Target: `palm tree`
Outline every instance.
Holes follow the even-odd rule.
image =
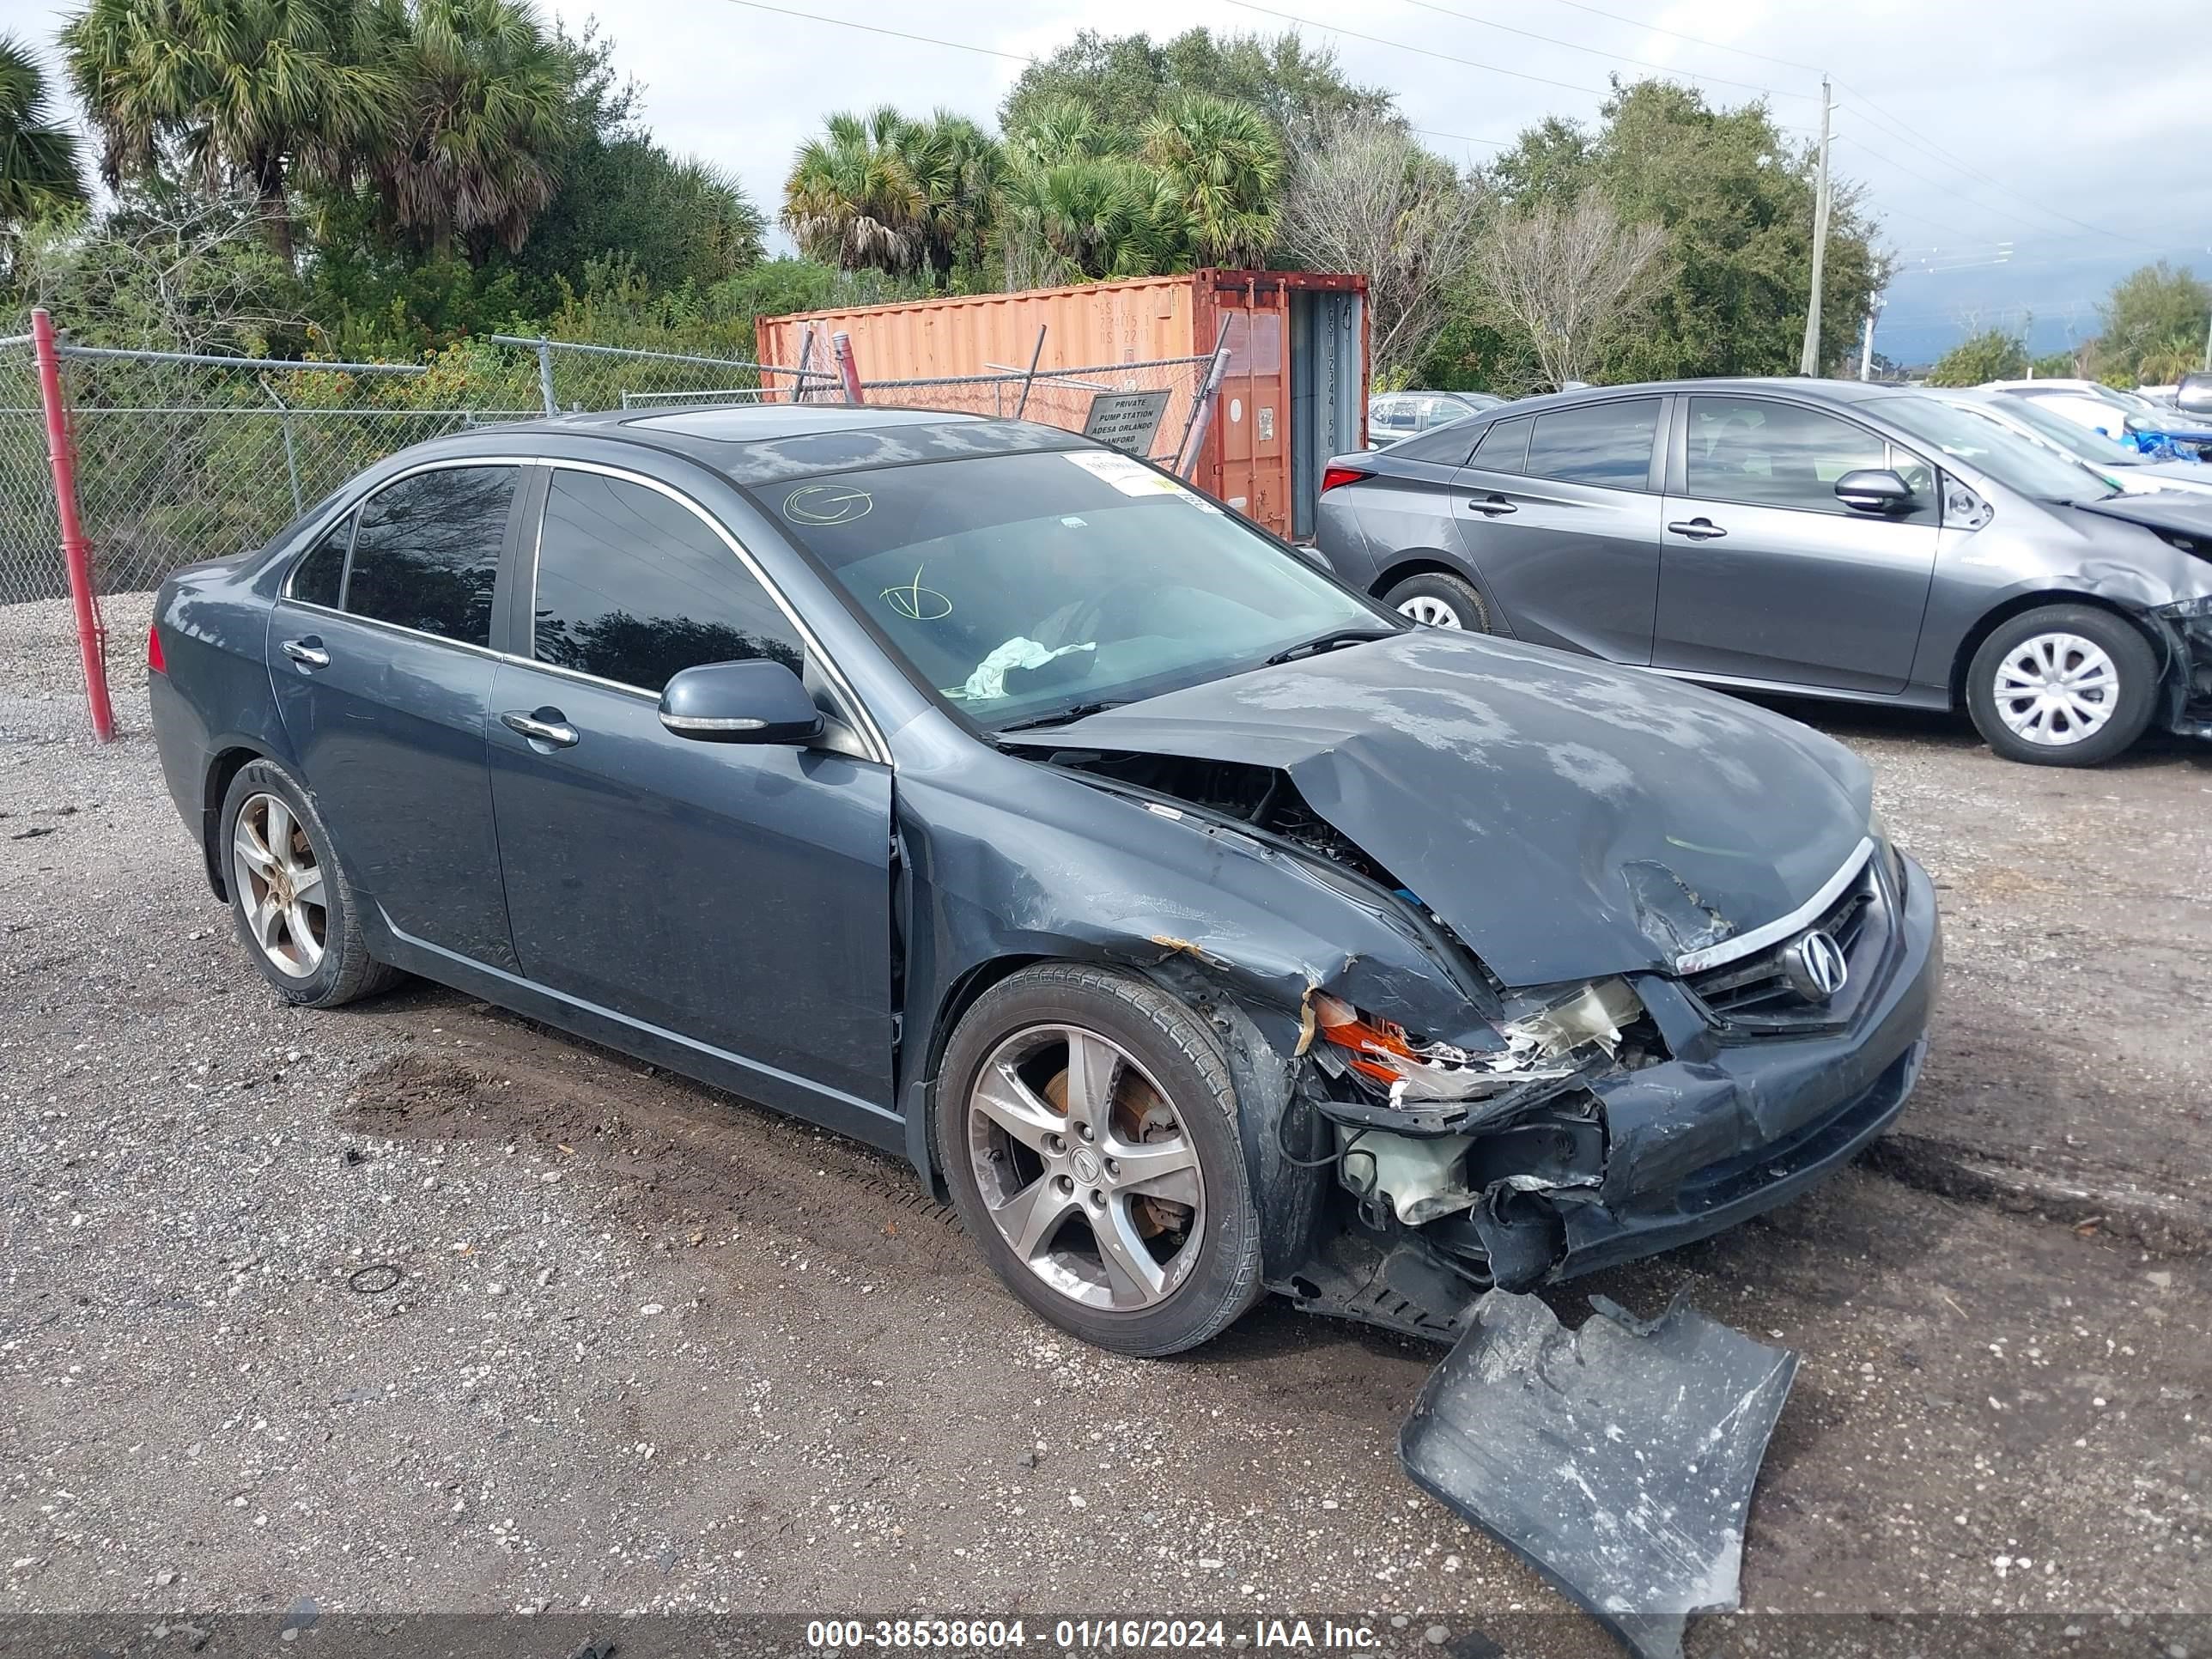
[[[1262,112],[1241,101],[1204,94],[1186,94],[1149,124],[1145,133],[1144,158],[1170,178],[1183,204],[1194,258],[1200,265],[1258,265],[1275,240],[1286,160],[1274,129]]]
[[[368,14],[357,0],[89,0],[61,30],[70,79],[102,141],[101,172],[112,187],[129,175],[154,173],[165,143],[173,141],[212,191],[237,180],[248,184],[258,200],[271,246],[289,263],[292,255],[290,167],[305,154],[343,157],[357,153],[390,108],[392,85],[372,58]]]
[[[28,47],[15,35],[0,35],[0,223],[14,224],[86,199],[76,136],[53,121],[46,75]]]
[[[392,111],[368,155],[367,167],[391,224],[442,253],[452,252],[457,237],[478,245],[493,239],[510,251],[519,250],[560,182],[553,161],[571,137],[574,70],[531,8],[519,0],[382,0],[377,15],[383,62],[396,93]]]
[[[1024,165],[1010,172],[1002,188],[1002,219],[1010,281],[1019,286],[1036,283],[1069,283],[1148,275],[1179,267],[1185,234],[1176,187],[1164,175],[1127,157],[1079,155],[1056,163]]]
[[[900,150],[909,143],[908,122],[894,108],[884,105],[864,116],[842,112],[827,117],[824,136],[810,140],[798,151],[786,184],[782,222],[808,256],[849,270],[906,270],[917,262],[924,247],[924,210]]]
[[[919,262],[927,264],[933,282],[943,286],[960,258],[980,265],[995,215],[995,198],[1003,168],[1001,147],[973,121],[939,108],[927,122],[902,122],[890,143],[898,198],[903,201]]]

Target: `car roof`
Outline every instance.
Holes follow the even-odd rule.
[[[1626,397],[1691,392],[1713,394],[1745,393],[1788,396],[1844,404],[1905,394],[1905,389],[1863,382],[1800,376],[1739,376],[1675,380],[1591,386],[1521,398],[1481,414],[1489,418],[1504,418]]]
[[[1091,447],[1091,441],[1060,428],[944,411],[842,404],[700,404],[677,410],[596,411],[474,428],[422,446],[425,452],[482,450],[484,439],[496,437],[508,448],[516,441],[589,439],[684,457],[744,486],[813,475],[931,460]]]

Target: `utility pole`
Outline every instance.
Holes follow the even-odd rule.
[[[1878,305],[1870,304],[1865,318],[1862,352],[1858,378],[1863,382],[1869,381],[1874,337]]]
[[[1819,372],[1820,332],[1826,244],[1831,207],[1830,137],[1832,97],[1828,78],[1822,76],[1822,106],[1809,301],[1800,364],[1800,374],[1811,377]]]
[[[2203,362],[2203,368],[2207,371],[2212,371],[2212,320],[2208,320],[2207,337]]]

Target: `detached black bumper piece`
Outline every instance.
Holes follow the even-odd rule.
[[[1491,1291],[1476,1304],[1469,1329],[1428,1380],[1400,1435],[1401,1462],[1415,1483],[1507,1546],[1595,1615],[1639,1659],[1679,1659],[1688,1616],[1735,1607],[1745,1528],[1754,1481],[1797,1366],[1795,1353],[1759,1343],[1679,1304],[1648,1323],[1601,1298],[1592,1298],[1596,1315],[1571,1334],[1539,1297]]]

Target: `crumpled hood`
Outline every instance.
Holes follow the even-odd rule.
[[[2212,547],[2212,497],[2189,491],[2168,491],[2148,494],[2124,495],[2075,504],[2081,511],[2143,526],[2155,532],[2177,533],[2190,538],[2200,547]],[[2212,467],[2197,463],[2186,464],[2203,472],[2207,482],[2212,483]]]
[[[1864,765],[1836,742],[1759,708],[1661,677],[1514,641],[1447,630],[1423,629],[1146,700],[1049,730],[1008,734],[1006,740],[1052,750],[1074,746],[1260,764],[1285,770],[1313,811],[1401,879],[1508,984],[1529,985],[1670,965],[1674,956],[1766,923],[1807,903],[1859,845],[1869,818],[1870,782]]]

